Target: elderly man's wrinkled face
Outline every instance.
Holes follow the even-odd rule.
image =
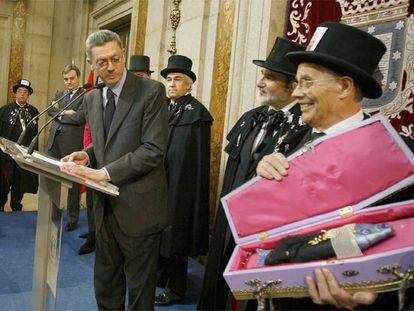
[[[17,101],[19,105],[23,106],[27,101],[30,95],[28,89],[24,87],[19,87],[16,92],[15,96]]]
[[[167,84],[167,89],[168,97],[174,101],[186,95],[186,93],[190,91],[191,89],[191,84],[189,83],[189,79],[185,74],[179,73],[169,73],[166,78]]]
[[[77,75],[75,70],[71,70],[66,74],[63,75],[63,79],[66,86],[68,90],[74,90],[78,88],[79,86],[79,78]]]
[[[338,94],[340,90],[338,87],[338,80],[341,78],[333,76],[328,70],[321,66],[309,63],[301,63],[298,67],[296,78],[297,80],[297,85],[292,94],[296,98],[297,98],[301,108],[303,122],[319,130],[325,130],[337,122],[336,117],[341,114],[336,110],[340,109],[338,103]]]
[[[91,49],[91,59],[89,61],[93,68],[97,69],[99,76],[106,85],[110,86],[114,86],[118,83],[122,76],[123,71],[125,67],[124,49],[121,48],[116,41],[110,41],[101,46],[96,46]]]
[[[265,105],[272,106],[277,109],[281,109],[289,102],[291,95],[291,90],[286,82],[289,76],[264,68],[262,70],[262,76],[257,83],[258,93],[258,99],[260,104]]]

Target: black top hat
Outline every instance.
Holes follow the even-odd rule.
[[[169,73],[176,72],[185,74],[190,77],[195,83],[196,79],[196,75],[191,70],[192,66],[192,62],[191,59],[185,56],[181,55],[173,55],[169,57],[168,62],[168,67],[162,70],[161,71],[160,73],[165,79]]]
[[[155,71],[150,70],[150,59],[148,56],[142,55],[132,55],[130,58],[129,70],[132,71],[136,71],[149,72],[151,73]]]
[[[267,69],[285,74],[291,76],[295,76],[297,68],[297,66],[289,61],[286,57],[286,53],[297,51],[304,51],[305,47],[301,45],[281,37],[277,37],[274,45],[270,53],[265,61],[261,60],[253,60],[253,63],[259,66]]]
[[[18,88],[23,87],[29,90],[29,92],[30,96],[33,92],[33,89],[32,89],[30,81],[25,79],[20,79],[22,80],[18,80],[15,85],[14,85],[12,89],[14,93],[16,93]]]
[[[363,93],[366,98],[377,98],[381,96],[382,92],[381,85],[373,76],[379,62],[386,51],[386,47],[380,40],[369,34],[357,28],[350,26],[338,23],[329,22],[320,24],[316,30],[305,52],[292,52],[287,55],[288,59],[297,64],[304,62],[314,63],[333,70],[341,74],[352,77]]]

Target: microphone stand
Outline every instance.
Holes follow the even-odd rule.
[[[38,132],[38,133],[33,139],[30,144],[28,148],[28,154],[32,154],[38,141],[39,136],[46,126],[48,125],[54,120],[59,117],[62,112],[73,105],[73,103],[81,97],[85,95],[88,91],[82,87],[82,93],[80,94],[66,105],[65,107],[58,111],[58,113],[42,126]],[[106,86],[105,85],[104,83],[100,83],[90,90],[95,89],[101,89]],[[88,86],[89,88],[89,83]]]
[[[36,116],[32,118],[26,126],[25,128],[20,135],[16,143],[20,145],[21,145],[26,134],[27,130],[32,123],[36,120],[40,118],[43,114],[50,110],[54,105],[58,103],[68,95],[66,92],[65,94],[58,98],[58,99],[48,106],[41,112]],[[87,83],[80,88],[85,89],[86,89],[90,87],[90,85],[91,84]]]

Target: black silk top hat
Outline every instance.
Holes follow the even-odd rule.
[[[132,71],[136,71],[149,72],[151,73],[155,71],[150,70],[150,59],[148,56],[142,55],[132,55],[130,58],[129,70]]]
[[[29,90],[29,92],[30,96],[33,92],[33,89],[32,89],[30,81],[25,79],[20,79],[22,80],[18,80],[15,85],[14,85],[12,89],[14,93],[16,93],[18,88],[23,87]]]
[[[169,57],[168,62],[167,68],[163,69],[160,73],[164,78],[166,78],[168,74],[174,72],[186,74],[188,76],[195,82],[196,80],[196,75],[191,70],[192,66],[192,62],[191,59],[185,56],[181,55],[173,55]]]
[[[367,98],[379,98],[382,94],[381,84],[373,77],[373,75],[382,57],[386,51],[386,47],[383,42],[371,35],[357,28],[343,24],[337,23],[329,22],[320,24],[316,30],[306,50],[302,52],[292,52],[287,54],[287,58],[295,64],[306,63],[314,63],[332,70],[336,72],[353,78],[356,83]]]
[[[291,76],[295,76],[297,68],[297,66],[289,61],[286,57],[286,53],[297,51],[304,51],[305,47],[289,40],[279,37],[277,37],[274,45],[269,55],[265,61],[261,60],[253,60],[253,63],[259,66],[267,69],[285,74]]]

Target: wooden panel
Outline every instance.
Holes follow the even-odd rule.
[[[211,159],[210,182],[210,212],[211,218],[213,221],[217,203],[219,178],[223,136],[226,108],[230,64],[233,33],[233,25],[235,9],[236,4],[234,0],[221,0],[217,25],[214,63],[212,91],[210,107],[210,111],[214,118],[214,122],[212,127],[211,144]]]

